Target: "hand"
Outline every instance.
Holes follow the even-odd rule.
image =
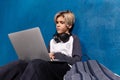
[[[52,62],[55,58],[54,53],[49,53],[49,56]]]

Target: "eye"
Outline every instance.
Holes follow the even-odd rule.
[[[60,21],[61,25],[62,24],[66,23],[64,21]]]
[[[56,21],[56,24],[58,24],[58,21]]]

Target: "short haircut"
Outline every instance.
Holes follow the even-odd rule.
[[[55,15],[54,20],[56,23],[57,18],[61,16],[64,18],[65,18],[65,23],[68,25],[73,26],[75,21],[75,17],[73,13],[72,12],[67,10],[68,11],[63,11],[59,12]]]

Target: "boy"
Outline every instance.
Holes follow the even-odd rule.
[[[77,37],[71,33],[71,31],[73,27],[75,20],[74,14],[72,12],[68,11],[64,11],[57,13],[55,16],[54,20],[56,24],[56,32],[53,37],[53,39],[51,39],[49,48],[48,48],[50,59],[51,57],[51,61],[44,61],[39,59],[35,60],[34,60],[29,63],[28,64],[20,80],[63,80],[63,77],[65,74],[70,68],[70,66],[76,62],[81,60],[81,50],[80,43],[78,37]],[[56,62],[53,60],[57,60],[55,59],[62,61],[64,62]]]

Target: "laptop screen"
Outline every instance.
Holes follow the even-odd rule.
[[[36,59],[40,59],[48,61],[50,61],[50,60],[47,49],[45,45],[44,40],[43,38],[39,27],[37,27],[29,29],[16,32],[15,32],[8,34],[10,40],[19,58],[19,59],[28,61],[29,60]]]

